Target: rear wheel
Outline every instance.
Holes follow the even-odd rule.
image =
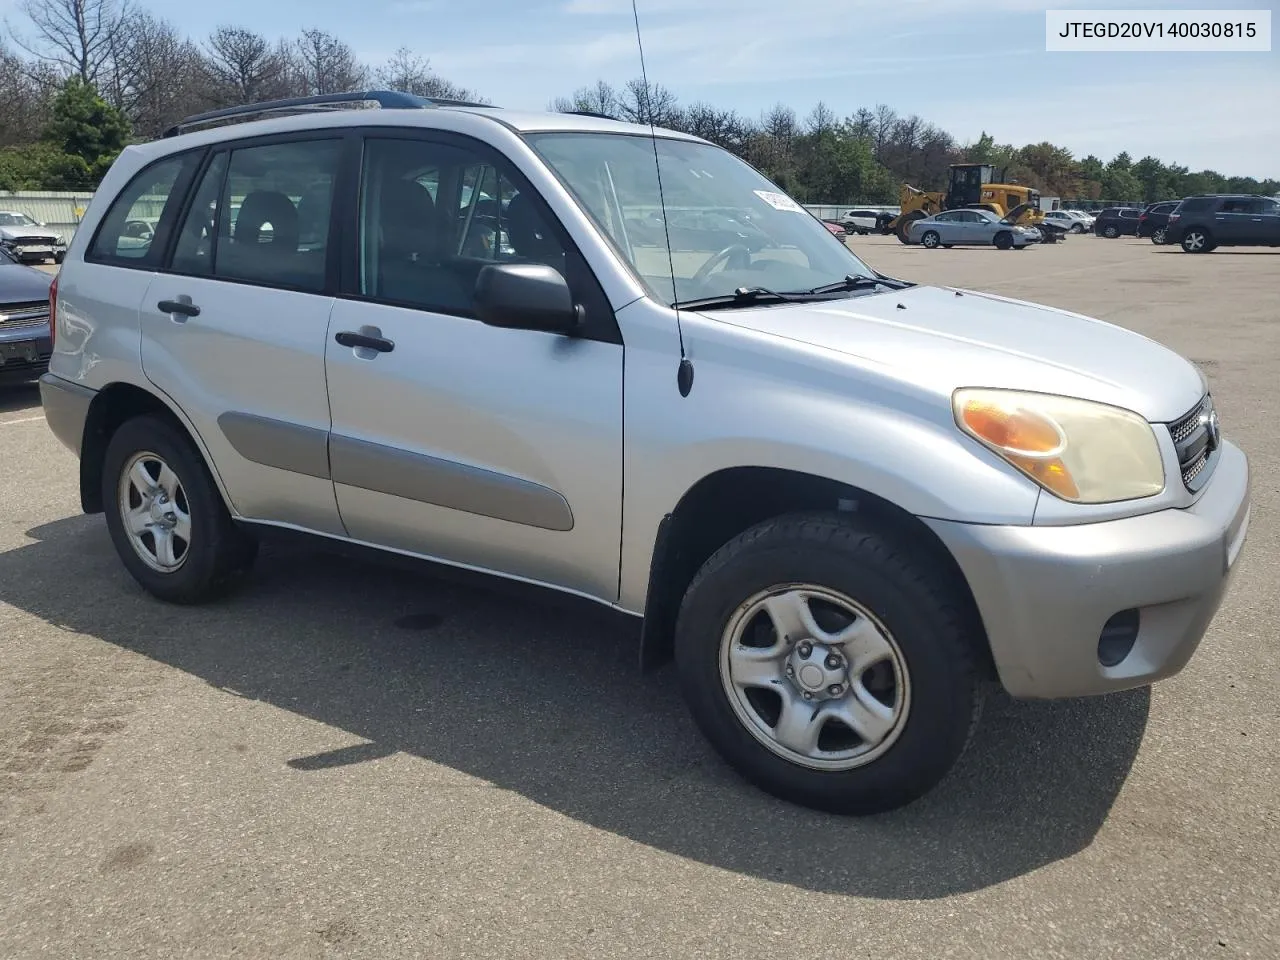
[[[940,244],[940,236],[937,231],[929,230],[921,238],[921,245],[928,249],[936,249]]]
[[[685,595],[677,626],[677,663],[683,694],[698,725],[724,759],[743,777],[775,796],[810,807],[845,814],[870,814],[905,805],[932,789],[953,766],[971,737],[982,701],[971,654],[974,648],[950,579],[916,558],[892,537],[830,514],[772,519],[738,536],[707,561]]]
[[[201,457],[184,433],[163,418],[147,415],[125,422],[113,435],[105,452],[102,496],[109,532],[121,561],[141,586],[158,598],[173,603],[192,604],[207,601],[224,593],[241,573],[250,567],[256,555],[256,542],[236,527]]]
[[[1205,253],[1213,250],[1213,242],[1209,233],[1201,228],[1190,228],[1184,233],[1181,243],[1183,251],[1187,253]]]
[[[993,241],[995,247],[1001,250],[1009,250],[1013,245],[1013,237],[1009,232],[1005,231],[996,235]]]
[[[1077,223],[1070,226],[1070,232],[1073,234],[1082,234],[1084,229],[1082,224]]]

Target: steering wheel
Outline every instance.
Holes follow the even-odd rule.
[[[693,283],[701,283],[709,276],[713,268],[723,262],[727,263],[732,259],[737,259],[749,269],[751,252],[745,245],[739,243],[728,246],[716,253],[697,270],[691,279]]]

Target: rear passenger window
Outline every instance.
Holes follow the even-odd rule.
[[[216,155],[204,174],[179,235],[172,266],[176,272],[319,292],[324,286],[331,211],[342,141],[331,139],[247,147]]]
[[[1221,212],[1226,213],[1250,213],[1253,209],[1253,201],[1249,199],[1227,199],[1222,202]]]
[[[86,260],[144,267],[152,267],[163,253],[164,239],[177,215],[180,199],[178,187],[199,160],[199,154],[189,153],[159,161],[146,168],[134,177],[112,203],[89,249]]]

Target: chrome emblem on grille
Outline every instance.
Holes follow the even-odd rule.
[[[1200,425],[1206,429],[1206,451],[1211,452],[1217,449],[1221,443],[1220,425],[1216,410],[1210,409],[1199,416]]]

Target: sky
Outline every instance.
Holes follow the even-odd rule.
[[[1113,3],[1099,0],[637,0],[649,79],[673,90],[683,102],[703,100],[754,116],[781,100],[803,116],[821,99],[840,116],[884,102],[904,114],[915,113],[953,133],[964,144],[984,131],[1015,145],[1046,140],[1108,161],[1121,150],[1227,174],[1280,179],[1280,44],[1267,53],[1046,53],[1045,10],[1051,8],[1271,9],[1274,13],[1280,0],[1168,0]],[[491,0],[469,5],[452,0],[218,0],[133,0],[198,38],[220,24],[246,25],[273,38],[315,26],[344,38],[365,61],[378,63],[403,44],[428,58],[437,72],[508,108],[545,109],[551,100],[602,78],[619,85],[641,73],[630,0]]]

